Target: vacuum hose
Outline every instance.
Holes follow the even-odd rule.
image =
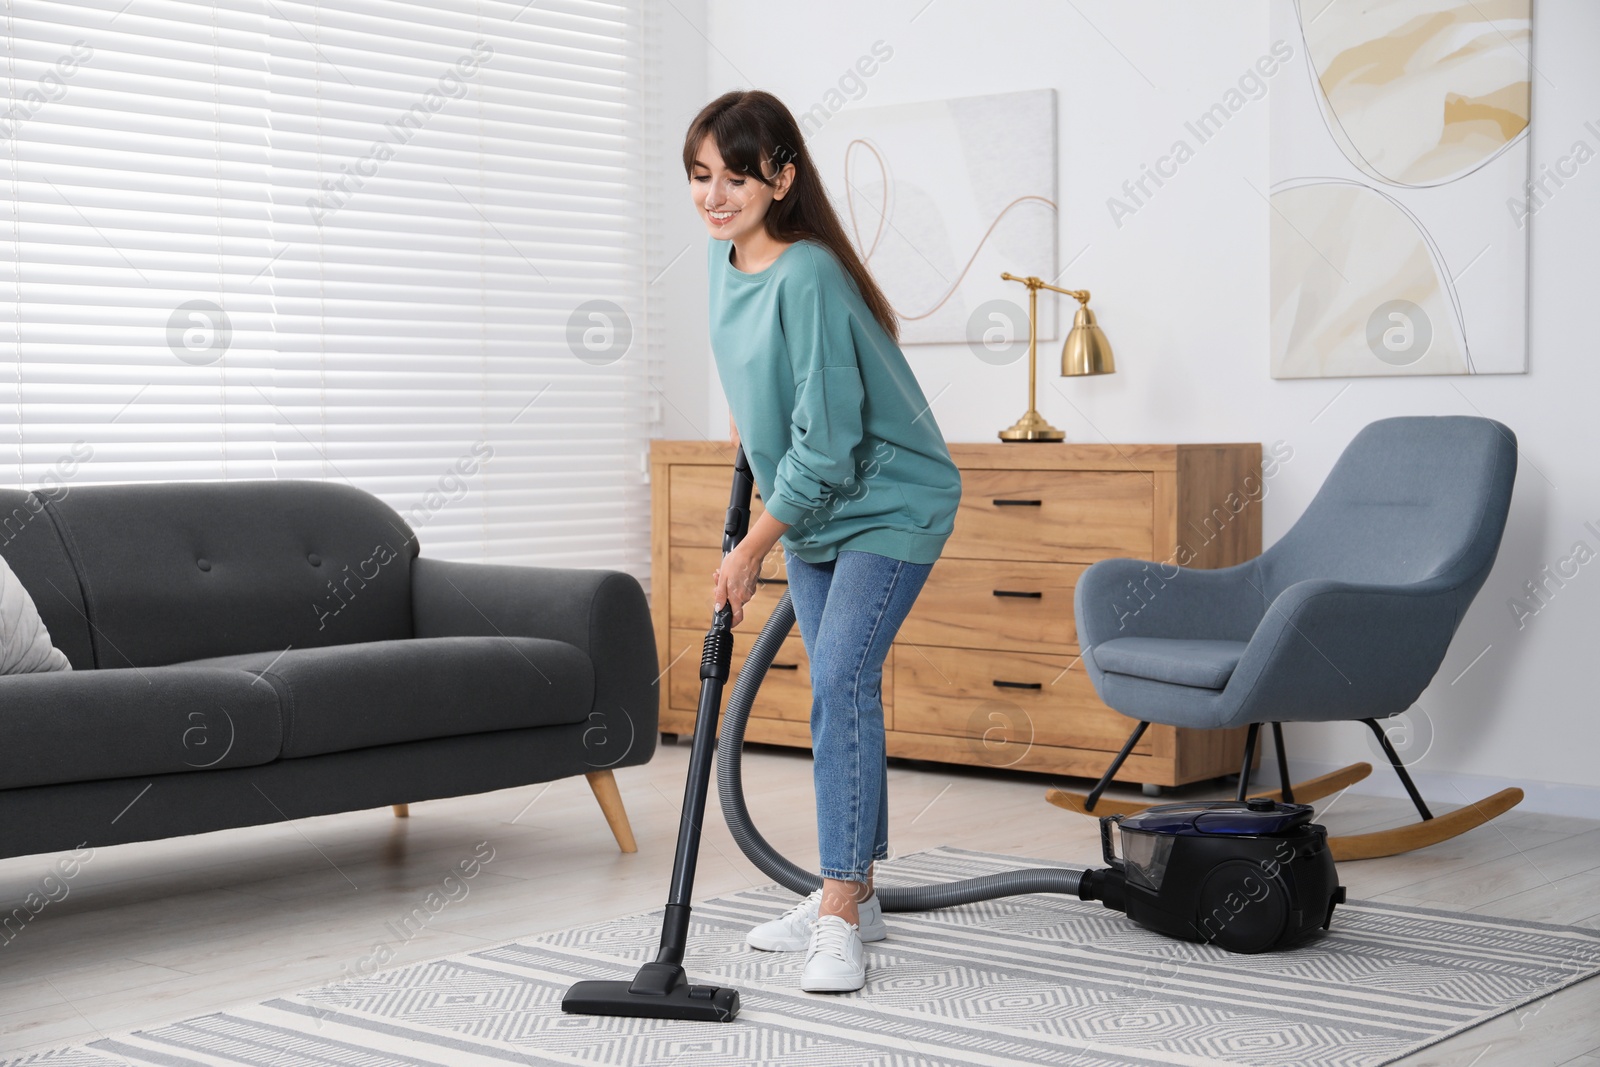
[[[744,734],[755,696],[775,654],[791,630],[796,619],[787,588],[746,656],[723,714],[718,740],[718,788],[725,820],[742,853],[765,874],[792,891],[805,896],[822,885],[820,876],[804,870],[776,851],[753,826],[743,793],[741,763]],[[942,884],[901,887],[875,887],[884,911],[924,911],[1015,895],[1046,892],[1078,895],[1084,872],[1068,868],[1039,868],[1018,870]]]

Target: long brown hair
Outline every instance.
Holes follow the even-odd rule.
[[[848,272],[871,313],[892,339],[899,341],[898,321],[890,304],[853,248],[834,210],[796,122],[788,108],[772,94],[759,90],[737,90],[726,93],[706,105],[691,123],[684,142],[683,159],[686,175],[692,177],[695,155],[707,134],[712,137],[728,170],[753,177],[770,187],[775,183],[766,177],[760,161],[770,157],[777,172],[787,162],[795,165],[795,176],[784,199],[770,202],[763,221],[767,234],[782,243],[808,238],[825,245]]]

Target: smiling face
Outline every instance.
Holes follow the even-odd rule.
[[[769,186],[751,176],[727,170],[713,137],[706,136],[695,157],[690,178],[690,187],[693,200],[712,235],[720,239],[735,240],[764,232],[764,218],[770,204],[786,195],[793,180],[795,168],[793,163],[787,163],[774,175],[770,160],[763,160],[766,176],[775,183]]]

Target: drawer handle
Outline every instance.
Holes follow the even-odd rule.
[[[995,679],[992,684],[997,687],[1005,687],[1025,689],[1041,689],[1043,684],[1036,682],[1028,683],[1007,681]]]
[[[1027,500],[1023,499],[993,499],[992,502],[995,506],[1042,506],[1042,500],[1038,499]]]
[[[773,662],[769,664],[769,670],[798,670],[798,664],[792,663],[781,663]]]
[[[1042,591],[1019,591],[1001,590],[997,589],[992,591],[994,596],[999,597],[1038,598],[1042,598]]]
[[[771,584],[788,584],[786,579],[761,577],[759,575],[756,580],[758,585]]]

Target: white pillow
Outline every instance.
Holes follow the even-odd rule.
[[[71,666],[64,654],[53,646],[32,598],[4,560],[0,557],[0,674],[71,670]]]

